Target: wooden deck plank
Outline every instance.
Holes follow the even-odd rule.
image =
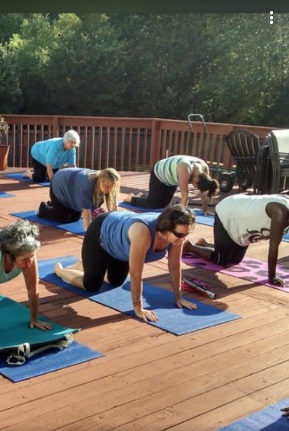
[[[106,431],[168,430],[181,431],[189,429],[200,431],[215,431],[220,427],[288,396],[289,370],[288,344],[289,314],[289,295],[278,290],[239,279],[223,274],[184,265],[184,272],[212,284],[218,297],[214,301],[194,293],[187,294],[193,299],[239,314],[241,319],[180,336],[175,336],[160,329],[46,282],[40,282],[40,312],[60,324],[82,328],[75,336],[76,340],[103,353],[101,358],[21,382],[13,383],[0,376],[0,430],[15,431],[28,431],[40,428],[45,431],[84,431],[94,429]],[[0,190],[15,194],[15,198],[0,199],[0,227],[16,219],[10,212],[36,209],[42,200],[48,199],[49,188],[15,182],[0,175]],[[79,256],[83,237],[40,225],[41,248],[38,254],[39,259],[69,255]],[[169,289],[169,279],[166,259],[144,266],[144,281]],[[127,192],[147,191],[149,174],[124,172],[122,176],[121,200]],[[23,281],[18,278],[0,286],[1,293],[27,305],[27,298]],[[247,256],[267,260],[268,244],[263,242],[249,248]],[[197,224],[191,235],[193,239],[203,236],[213,239],[212,227]],[[279,262],[289,267],[287,242],[280,245]],[[199,203],[196,192],[192,198],[192,205]]]

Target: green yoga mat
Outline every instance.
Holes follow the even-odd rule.
[[[47,344],[60,340],[67,334],[78,332],[79,329],[66,328],[55,323],[40,315],[39,316],[40,320],[48,321],[53,325],[53,329],[44,331],[40,329],[36,328],[31,329],[29,325],[30,319],[30,313],[28,308],[21,304],[9,298],[0,295],[0,351],[6,351],[24,343],[28,343],[32,346]]]

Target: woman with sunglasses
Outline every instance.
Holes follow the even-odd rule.
[[[22,177],[29,178],[36,183],[51,181],[54,174],[62,167],[76,167],[76,147],[78,147],[80,142],[80,138],[78,134],[75,130],[71,129],[66,132],[63,137],[53,138],[46,140],[37,142],[31,147],[31,154],[33,171],[32,173],[28,168]]]
[[[142,293],[143,289],[142,274],[145,263],[156,261],[168,256],[168,267],[171,279],[171,283],[175,296],[176,307],[193,309],[198,308],[193,304],[183,299],[181,289],[181,259],[183,243],[186,237],[190,233],[195,221],[193,213],[182,205],[171,205],[164,209],[161,214],[153,213],[135,213],[128,211],[117,211],[103,214],[97,217],[89,226],[84,238],[82,249],[82,260],[68,268],[63,268],[59,263],[55,265],[54,271],[61,278],[77,287],[96,293],[102,285],[105,277],[110,284],[116,287],[122,285],[129,274],[130,278],[131,295],[135,314],[145,321],[157,321],[158,317],[154,311],[144,309],[142,305]]]

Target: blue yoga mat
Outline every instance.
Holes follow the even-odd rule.
[[[13,194],[7,193],[5,192],[1,192],[0,190],[0,198],[4,198],[15,197],[15,195]]]
[[[181,335],[234,320],[239,319],[239,315],[227,312],[215,307],[204,304],[198,301],[193,301],[187,297],[186,299],[197,304],[198,310],[178,309],[175,305],[174,296],[173,292],[152,285],[144,282],[143,291],[143,306],[147,309],[156,311],[160,321],[149,323],[176,335]],[[54,272],[54,267],[55,263],[60,262],[65,267],[75,263],[77,257],[69,256],[69,257],[48,259],[39,261],[39,275],[41,279],[74,292],[89,299],[131,316],[136,317],[132,307],[130,288],[130,283],[128,279],[121,287],[113,288],[105,282],[99,292],[95,294],[75,287],[59,278]]]
[[[253,414],[231,424],[221,428],[217,431],[288,431],[289,427],[289,423],[288,419],[282,416],[282,412],[280,412],[280,409],[289,406],[289,398],[286,399],[275,404],[267,407]]]
[[[27,359],[24,365],[18,366],[11,366],[6,363],[6,356],[0,355],[0,373],[7,378],[14,382],[18,382],[71,366],[92,360],[104,356],[99,352],[94,350],[75,341],[73,341],[71,345],[62,350],[56,349],[50,349],[46,351]]]
[[[42,218],[35,214],[35,211],[26,211],[22,212],[18,212],[9,214],[19,218],[26,219],[32,222],[38,223],[44,225],[49,226],[69,232],[80,235],[84,235],[83,219],[78,220],[80,221],[70,223],[62,224],[43,218]]]
[[[118,201],[118,206],[119,206],[132,211],[144,213],[142,212],[154,212],[161,213],[163,209],[163,208],[154,209],[139,207],[126,202],[120,201],[119,203]]]
[[[17,180],[22,182],[26,182],[32,184],[38,184],[42,186],[50,186],[50,182],[44,182],[38,183],[33,181],[29,178],[23,177],[23,175],[25,172],[24,170],[23,172],[5,173],[4,172],[3,177],[12,178],[10,179]]]
[[[193,208],[192,210],[193,210],[196,216],[196,223],[212,226],[214,225],[214,216],[205,216],[202,210]],[[123,202],[118,202],[118,206],[122,207],[135,212],[153,212],[160,213],[164,210],[160,208],[159,209],[155,209],[143,208],[135,206],[129,203]]]

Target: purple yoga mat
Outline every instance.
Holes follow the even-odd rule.
[[[184,253],[182,257],[182,261],[188,265],[203,267],[209,270],[225,274],[271,287],[281,290],[285,292],[289,293],[289,269],[281,265],[277,265],[276,271],[277,275],[284,279],[286,283],[286,287],[280,287],[272,285],[268,281],[268,269],[267,262],[261,261],[257,259],[246,257],[243,260],[240,264],[228,267],[224,267],[194,256],[191,254]]]

